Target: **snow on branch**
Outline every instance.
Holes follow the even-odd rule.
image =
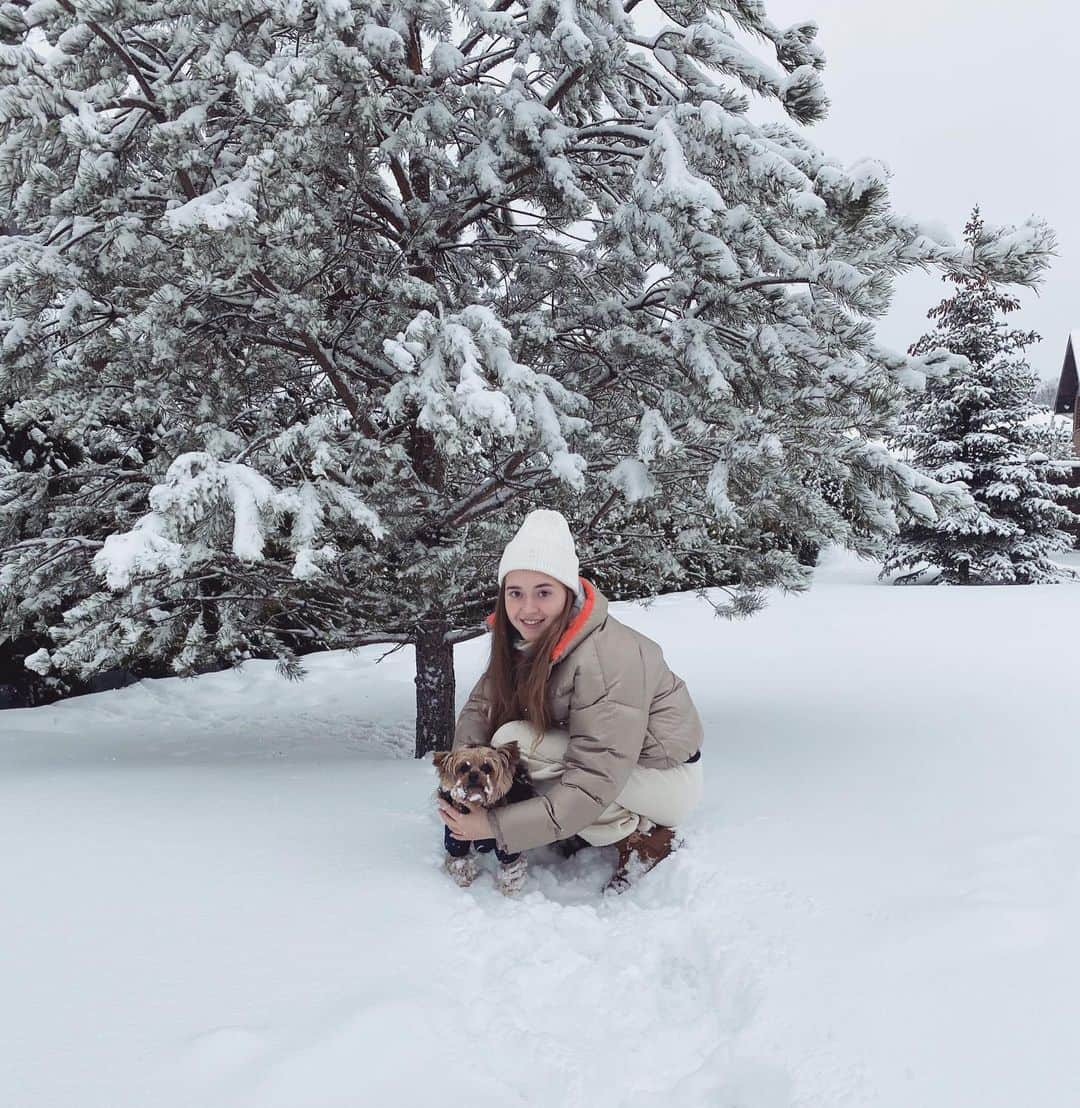
[[[571,450],[566,437],[588,426],[577,414],[585,402],[545,374],[538,373],[512,358],[510,333],[487,307],[473,305],[440,318],[425,310],[416,316],[401,335],[384,341],[384,353],[400,372],[400,378],[387,395],[386,406],[391,415],[399,416],[411,400],[418,408],[417,424],[432,433],[441,452],[449,457],[481,451],[487,437],[509,441],[519,448],[537,447],[548,456],[551,472],[576,489],[584,480],[585,458]]]
[[[274,154],[268,150],[249,158],[236,178],[167,211],[164,217],[174,232],[205,225],[209,230],[221,231],[241,222],[254,223],[258,217],[253,201],[259,187],[262,173],[273,164]]]
[[[267,478],[246,464],[226,462],[202,451],[182,454],[170,465],[163,482],[150,489],[150,510],[130,531],[109,536],[94,559],[94,566],[113,590],[128,588],[136,578],[163,572],[178,578],[193,566],[225,550],[240,561],[257,562],[262,560],[269,535],[281,536],[294,554],[293,576],[302,580],[313,576],[338,553],[332,545],[316,545],[332,510],[349,517],[377,539],[384,533],[377,517],[354,493],[328,480],[306,481],[292,488],[276,489]],[[281,534],[283,520],[292,520],[287,534]]]
[[[1046,222],[1036,217],[1030,217],[1018,226],[1009,225],[998,227],[983,224],[978,234],[967,249],[958,252],[962,259],[970,259],[972,265],[989,280],[1026,285],[1037,283],[1043,273],[1048,269],[1056,244],[1056,235]]]

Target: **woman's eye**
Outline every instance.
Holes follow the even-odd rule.
[[[485,763],[480,766],[482,773],[488,774],[492,772],[492,767],[489,763]]]

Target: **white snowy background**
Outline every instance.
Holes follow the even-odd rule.
[[[1023,4],[978,0],[906,0],[902,5],[882,0],[767,0],[770,19],[781,26],[808,18],[816,21],[828,64],[822,76],[832,106],[827,118],[807,131],[813,141],[846,163],[867,155],[882,159],[893,171],[891,190],[895,209],[945,225],[957,239],[976,202],[989,223],[1015,223],[1037,213],[1058,233],[1058,255],[1039,293],[1022,293],[1023,312],[1017,325],[1039,331],[1045,340],[1029,352],[1031,365],[1044,380],[1059,376],[1069,331],[1080,329],[1080,214],[1076,184],[1080,176],[1080,144],[1077,140],[1077,58],[1080,41],[1080,7],[1072,0],[1031,0]],[[890,314],[878,329],[882,341],[903,350],[929,327],[924,313],[946,294],[939,277],[914,274],[901,278]]]
[[[412,652],[314,655],[306,681],[287,684],[269,662],[191,680],[160,680],[42,708],[0,712],[0,1104],[14,1108],[337,1108],[442,1104],[611,1108],[1075,1108],[1080,1099],[1075,1010],[1080,988],[1080,746],[1077,742],[1076,657],[1080,586],[893,588],[875,581],[876,567],[830,553],[807,596],[780,597],[750,622],[721,623],[691,594],[613,606],[618,616],[658,640],[695,695],[706,725],[707,800],[685,831],[686,846],[622,898],[602,897],[612,851],[585,851],[566,863],[535,851],[528,890],[517,901],[500,898],[486,877],[464,892],[443,875],[432,766],[412,759]],[[485,640],[457,648],[460,697],[484,664]]]

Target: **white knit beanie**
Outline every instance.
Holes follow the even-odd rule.
[[[528,514],[514,538],[507,545],[499,562],[498,579],[500,587],[507,573],[517,570],[527,570],[545,574],[564,584],[576,595],[579,591],[579,561],[567,520],[558,511],[539,509]]]

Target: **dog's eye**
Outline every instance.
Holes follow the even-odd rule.
[[[488,763],[484,763],[480,768],[483,773],[492,773],[492,766]]]
[[[470,769],[469,763],[463,763],[458,770],[459,774],[468,773]]]

